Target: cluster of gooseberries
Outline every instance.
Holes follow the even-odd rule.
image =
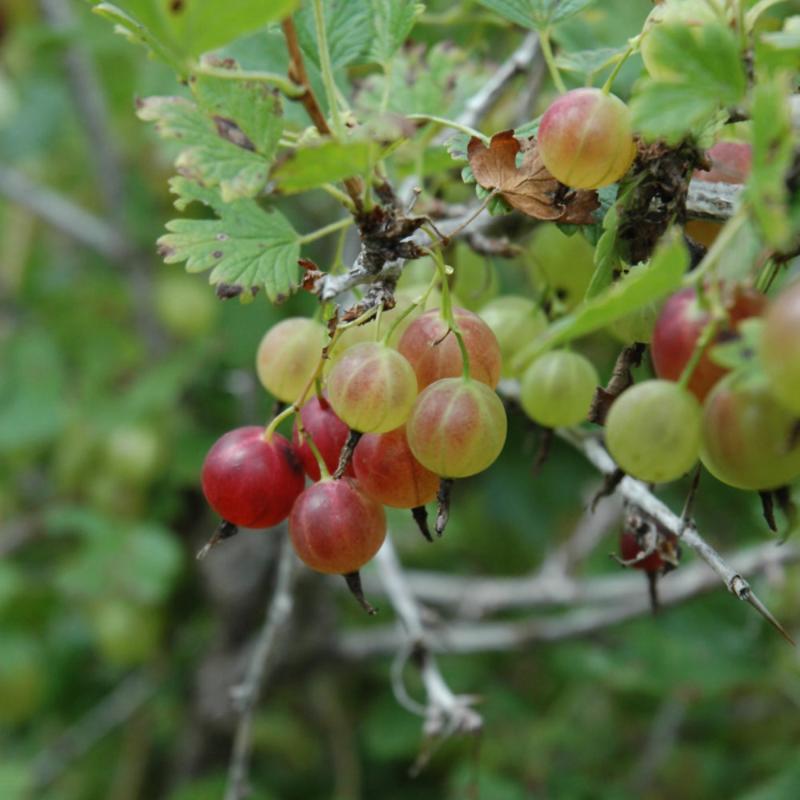
[[[375,555],[386,536],[385,506],[415,510],[415,517],[429,539],[424,509],[452,479],[474,475],[488,467],[499,456],[506,438],[506,413],[494,389],[501,373],[501,349],[493,330],[477,315],[465,309],[449,307],[445,312],[437,308],[417,315],[410,323],[401,315],[379,340],[379,323],[338,330],[330,341],[323,324],[306,318],[288,318],[267,331],[257,352],[257,373],[265,389],[289,406],[266,427],[241,427],[220,437],[207,455],[202,472],[203,491],[209,503],[228,525],[263,529],[287,519],[291,541],[299,557],[315,571],[345,575],[357,594],[357,571]],[[291,442],[275,431],[278,423],[294,413],[295,423]],[[369,341],[359,331],[373,332]]]
[[[423,507],[437,497],[443,504],[451,480],[481,473],[498,458],[506,438],[506,413],[495,389],[501,377],[518,379],[521,409],[545,429],[578,425],[588,418],[600,379],[588,358],[567,348],[545,352],[519,371],[519,352],[547,326],[547,316],[533,300],[518,296],[501,296],[476,313],[453,306],[443,286],[442,307],[418,314],[420,301],[389,311],[378,310],[373,325],[360,318],[337,328],[331,338],[321,323],[305,318],[286,319],[266,333],[257,352],[257,371],[262,385],[280,401],[291,404],[266,427],[243,427],[224,435],[211,449],[203,467],[203,488],[208,501],[228,525],[263,529],[288,518],[289,535],[299,558],[316,571],[345,575],[356,590],[358,570],[378,552],[387,531],[383,506],[410,509],[429,539]],[[678,291],[660,309],[648,308],[614,330],[623,339],[649,342],[656,377],[631,386],[614,398],[605,419],[605,444],[621,470],[645,482],[658,483],[676,480],[700,461],[720,480],[738,488],[772,492],[800,475],[800,283],[787,289],[771,307],[755,289],[718,282]],[[543,115],[537,137],[538,152],[549,171],[570,189],[595,189],[619,181],[631,168],[636,152],[629,111],[622,101],[602,89],[577,89],[558,98]],[[732,370],[715,360],[716,345],[737,337],[743,321],[759,320],[762,347]],[[664,564],[659,554],[636,560],[637,538],[626,533],[620,543],[624,559],[649,572]],[[738,181],[745,179],[749,150],[721,147],[718,156],[742,162]],[[276,432],[277,424],[290,414],[297,415],[291,442]],[[379,336],[382,315],[394,318],[383,338]]]

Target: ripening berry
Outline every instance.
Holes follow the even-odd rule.
[[[356,480],[346,477],[337,480],[326,479],[312,485],[301,494],[294,505],[289,518],[289,531],[292,543],[299,557],[311,568],[322,573],[347,575],[356,572],[374,556],[380,548],[386,535],[386,518],[382,506],[363,492]]]
[[[421,465],[414,456],[408,444],[405,429],[402,427],[383,434],[366,434],[359,441],[354,452],[352,462],[356,476],[363,491],[378,502],[391,507],[411,509],[423,505],[435,499],[440,482],[439,477]]]
[[[424,467],[444,478],[459,478],[477,474],[492,464],[502,451],[507,431],[507,420],[505,410],[497,394],[481,382],[463,378],[446,378],[429,385],[419,396],[406,427],[408,442],[413,454]]]
[[[393,429],[405,423],[417,395],[417,380],[410,364],[401,354],[380,343],[374,342],[362,342],[348,349],[334,365],[328,377],[328,392],[329,402],[340,419],[353,429],[365,433],[382,433]]]
[[[678,380],[694,352],[700,337],[711,318],[708,309],[701,307],[695,288],[686,288],[672,295],[665,303],[657,319],[652,338],[651,351],[655,372],[659,377],[669,380]],[[728,317],[727,324],[720,328],[713,343],[707,348],[694,368],[687,388],[701,401],[706,397],[713,387],[726,373],[727,369],[712,360],[710,351],[714,344],[728,340],[734,335],[741,321],[761,314],[766,304],[765,296],[747,287],[735,286],[725,293],[725,308]]]
[[[739,489],[765,490],[778,488],[800,478],[800,445],[797,434],[797,416],[784,408],[773,396],[766,378],[756,373],[736,372],[727,376],[716,385],[704,404],[701,460],[708,470],[721,481]]]
[[[759,353],[762,364],[770,382],[770,389],[783,406],[796,414],[800,414],[800,281],[786,288],[776,299],[767,311]]]
[[[556,179],[567,186],[577,189],[594,189],[609,185],[623,177],[630,167],[636,154],[629,109],[618,97],[593,88],[581,88],[566,93],[551,104],[542,117],[537,136],[538,150],[544,164]]]
[[[701,432],[701,409],[696,397],[678,384],[663,380],[648,380],[626,389],[613,403],[606,419],[605,437],[608,450],[621,468],[630,475],[643,481],[657,483],[671,481],[681,476],[695,464],[699,455]]]
[[[202,468],[202,488],[209,505],[226,521],[246,528],[265,528],[273,526],[287,517],[296,499],[304,489],[305,476],[298,457],[291,444],[281,434],[273,433],[269,440],[265,440],[263,426],[249,426],[232,430],[217,440],[207,455]]]
[[[321,324],[308,318],[296,317],[286,319],[271,328],[262,339],[257,352],[256,364],[259,380],[266,389],[279,400],[288,403],[295,402],[312,377],[317,367],[322,350],[327,340],[327,333]]]
[[[541,355],[524,373],[520,388],[520,397],[523,410],[535,422],[549,428],[572,426],[584,421],[587,417],[598,382],[598,375],[592,363],[585,356],[565,350],[557,350]]]
[[[398,348],[412,366],[417,377],[420,391],[439,379],[461,376],[463,369],[463,360],[456,336],[450,332],[438,309],[434,309],[421,315],[410,324],[399,341]],[[499,344],[493,331],[477,314],[462,308],[454,308],[453,313],[469,356],[471,377],[493,388],[499,382],[502,361]]]

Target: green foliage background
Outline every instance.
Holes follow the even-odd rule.
[[[134,114],[134,98],[176,93],[174,73],[111,33],[109,25],[75,2],[75,25],[56,33],[42,22],[35,3],[10,0],[0,10],[0,159],[103,216],[97,164],[63,74],[64,48],[79,43],[98,66],[114,139],[125,165],[124,207],[119,221],[148,257],[114,264],[58,234],[17,205],[0,200],[0,631],[0,799],[72,800],[147,798],[209,800],[222,797],[229,743],[223,724],[201,770],[181,771],[181,755],[194,727],[196,670],[215,639],[221,621],[193,554],[215,525],[198,488],[199,466],[209,445],[229,427],[266,420],[273,405],[254,380],[253,357],[263,331],[285,315],[314,312],[314,303],[301,296],[275,308],[260,294],[250,304],[216,302],[203,274],[182,278],[182,266],[161,264],[152,244],[175,213],[166,180],[172,172],[170,152]],[[585,639],[491,655],[444,656],[442,668],[454,691],[482,695],[486,726],[481,741],[454,739],[441,748],[418,778],[408,774],[421,745],[421,721],[398,706],[391,693],[388,659],[350,664],[309,656],[273,675],[257,718],[253,782],[258,800],[473,798],[520,800],[524,798],[787,798],[799,796],[800,677],[796,655],[754,615],[719,590],[654,619],[639,619]],[[551,548],[569,533],[598,478],[578,456],[558,444],[541,475],[531,476],[535,437],[517,414],[502,459],[486,474],[458,485],[448,534],[431,548],[401,514],[393,516],[397,546],[406,565],[464,575],[532,572]],[[435,49],[430,62],[467,95],[522,36],[483,4],[432,2],[416,26],[415,40]],[[134,716],[70,762],[52,783],[42,784],[59,737],[131,676],[143,676],[154,691]],[[556,41],[572,52],[618,47],[639,30],[650,6],[645,0],[597,2],[556,29]],[[723,550],[766,538],[755,500],[708,481],[696,511],[701,529]],[[318,601],[301,604],[294,621],[296,636],[324,639],[333,630],[371,626],[337,587],[306,573],[299,590]],[[498,261],[464,272],[454,288],[467,305],[498,291],[530,292],[524,260]],[[798,570],[789,568],[786,580],[757,582],[759,594],[792,631],[800,624]],[[300,229],[314,230],[337,217],[330,198],[314,193],[280,201],[280,211]],[[437,94],[424,81],[392,91],[392,101],[437,112]],[[481,129],[488,133],[506,126],[525,87],[517,84]],[[586,345],[607,376],[618,345],[599,335]],[[585,567],[587,574],[613,571],[614,531]],[[442,153],[424,149],[406,169],[432,173],[442,167]],[[266,56],[248,36],[231,47],[244,66]],[[614,89],[624,96],[642,66],[634,56]],[[453,70],[441,42],[456,42],[469,65]],[[313,255],[327,264],[334,244],[327,239],[314,244]],[[379,74],[362,74],[364,96],[381,90]],[[320,597],[334,601],[333,621],[317,617]],[[554,94],[549,86],[537,100],[537,114]],[[582,74],[566,72],[570,86],[582,83]],[[667,493],[678,506],[684,484]],[[338,56],[347,64],[351,58],[343,41]]]

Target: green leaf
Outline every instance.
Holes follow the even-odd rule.
[[[784,73],[769,82],[757,84],[753,92],[752,111],[752,143],[753,157],[752,170],[745,189],[745,195],[752,208],[756,223],[767,244],[776,250],[787,249],[793,238],[793,223],[788,206],[789,195],[786,183],[786,177],[792,162],[794,143],[788,100],[791,90],[789,75]]]
[[[132,43],[144,46],[156,57],[169,65],[180,74],[186,74],[186,64],[177,44],[173,40],[157,14],[151,0],[134,1],[125,4],[131,14],[118,4],[103,2],[96,4],[93,11],[116,25],[119,32]]]
[[[370,56],[376,62],[384,65],[388,65],[395,53],[400,47],[408,36],[417,18],[424,10],[424,6],[412,0],[370,0],[372,15],[371,35],[372,43],[370,50]]]
[[[23,326],[17,335],[7,338],[0,349],[0,362],[3,366],[0,372],[0,453],[4,454],[20,450],[29,450],[47,443],[57,436],[64,427],[67,417],[65,402],[65,361],[54,340],[41,329]]]
[[[327,42],[333,69],[337,70],[361,59],[367,52],[372,36],[370,6],[369,0],[326,0],[323,4]],[[297,13],[296,22],[299,41],[305,58],[320,68],[319,54],[313,9],[310,2]]]
[[[635,311],[671,293],[680,286],[689,261],[689,255],[680,235],[674,230],[658,248],[649,264],[633,267],[627,275],[578,307],[575,311],[551,324],[543,336],[532,342],[513,359],[512,365],[513,369],[523,368],[533,359],[547,350],[598,330]]]
[[[560,53],[556,58],[556,64],[562,71],[578,73],[590,77],[616,62],[628,47],[619,48],[604,48]]]
[[[713,346],[709,352],[710,357],[713,362],[729,370],[735,370],[751,364],[758,353],[761,336],[763,329],[763,320],[758,317],[744,320],[738,324],[736,330],[739,335],[734,340]]]
[[[617,243],[619,216],[616,206],[612,206],[607,212],[603,220],[603,233],[598,240],[594,257],[595,269],[585,295],[587,300],[593,298],[613,283],[614,276],[623,266],[618,252]]]
[[[271,301],[282,299],[294,289],[298,278],[299,236],[285,217],[276,210],[264,210],[254,201],[245,199],[224,203],[218,193],[179,177],[171,180],[171,189],[179,196],[174,205],[181,211],[192,201],[198,201],[214,209],[220,219],[180,219],[169,222],[166,227],[169,232],[158,239],[159,251],[167,263],[185,262],[188,272],[200,272],[211,269],[210,282],[214,284],[228,284],[246,290],[263,287]]]
[[[672,144],[710,120],[720,108],[735,105],[743,98],[746,87],[746,80],[737,41],[733,33],[723,25],[713,24],[697,27],[661,23],[647,34],[650,41],[648,55],[657,66],[658,80],[647,80],[631,105],[634,128],[649,139],[663,138]]]
[[[388,93],[388,110],[404,115],[413,113],[456,118],[466,105],[469,99],[485,81],[485,74],[476,62],[470,59],[464,51],[450,45],[439,44],[425,52],[420,48],[400,52],[394,58],[389,76],[376,73],[365,80],[357,98],[357,105],[366,118],[382,107],[384,95]],[[386,92],[386,80],[390,82]]]
[[[338,142],[331,139],[295,150],[276,165],[269,178],[275,182],[277,191],[287,194],[301,192],[328,183],[366,173],[371,163],[370,154],[372,143],[367,141]]]
[[[145,44],[161,57],[167,52],[171,63],[175,61],[174,52],[186,62],[190,58],[221,46],[243,35],[289,16],[297,6],[299,0],[234,0],[124,0],[116,0],[116,3],[100,3],[95,10],[112,19]]]
[[[201,76],[192,82],[193,88],[203,108],[181,97],[151,97],[138,102],[137,114],[142,120],[155,122],[156,129],[163,138],[178,140],[183,146],[176,160],[176,166],[182,174],[208,186],[219,186],[224,201],[255,196],[264,188],[282,129],[279,98],[262,84]]]
[[[520,26],[534,30],[541,30],[571,17],[590,4],[594,0],[478,0],[481,4]]]

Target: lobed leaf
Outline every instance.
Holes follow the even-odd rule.
[[[227,203],[223,202],[218,192],[179,177],[171,180],[171,188],[178,196],[175,205],[182,211],[190,202],[198,201],[212,208],[218,214],[218,219],[177,219],[167,223],[168,233],[158,239],[159,252],[167,263],[186,262],[187,272],[211,271],[210,280],[211,284],[227,284],[245,291],[263,287],[271,301],[283,299],[294,290],[298,278],[299,236],[287,219],[277,209],[263,210],[254,200],[242,199]]]

